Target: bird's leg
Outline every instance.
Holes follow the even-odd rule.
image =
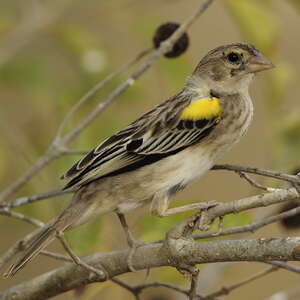
[[[133,272],[137,271],[136,270],[133,265],[133,261],[132,263],[134,253],[135,253],[137,248],[145,244],[136,240],[133,235],[129,228],[125,217],[123,213],[117,212],[117,215],[120,221],[122,227],[126,236],[126,238],[128,245],[130,248],[130,250],[127,258],[127,262],[129,269]]]
[[[178,207],[172,208],[168,208],[169,202],[169,197],[165,196],[161,197],[154,197],[151,203],[151,207],[150,210],[152,215],[162,217],[168,216],[182,212],[184,212],[194,210],[198,210],[202,211],[215,206],[218,204],[217,201],[202,202],[198,203],[194,203]]]
[[[101,266],[100,268],[98,267],[96,268],[86,263],[78,257],[70,247],[65,239],[64,234],[62,231],[58,231],[56,237],[58,238],[66,252],[68,253],[74,262],[76,264],[94,273],[102,279],[105,278],[107,279],[108,278],[108,274],[105,269]]]

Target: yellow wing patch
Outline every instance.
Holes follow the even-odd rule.
[[[221,105],[218,98],[212,97],[213,98],[200,99],[193,102],[186,108],[183,111],[181,115],[181,119],[197,120],[202,119],[208,119],[219,116],[221,113]]]

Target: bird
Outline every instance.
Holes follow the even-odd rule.
[[[145,205],[150,205],[150,214],[158,216],[169,216],[173,210],[168,208],[171,198],[193,181],[207,172],[223,154],[227,152],[246,132],[253,118],[253,105],[248,89],[255,74],[274,67],[271,61],[252,45],[245,43],[233,43],[215,48],[202,58],[191,75],[178,93],[150,110],[126,127],[102,142],[69,169],[63,177],[70,180],[63,189],[76,189],[70,203],[61,214],[34,235],[25,250],[8,271],[7,275],[12,276],[34,258],[59,234],[81,225],[97,217],[110,212],[115,212],[121,215]],[[195,209],[195,206],[184,205],[182,211]],[[181,210],[177,207],[176,212]]]

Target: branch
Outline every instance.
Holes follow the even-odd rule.
[[[293,183],[300,183],[299,177],[296,175],[292,175],[270,170],[263,169],[245,166],[237,165],[224,164],[222,165],[216,165],[211,168],[211,170],[225,170],[237,172],[241,172],[250,173],[263,176],[274,178],[281,180],[287,181]]]
[[[245,179],[249,184],[256,188],[261,189],[265,191],[269,191],[269,187],[264,186],[257,182],[253,179],[247,174],[243,172],[238,172],[237,170],[237,172],[241,178]],[[272,191],[272,188],[271,189]]]
[[[32,225],[39,227],[43,227],[45,224],[42,222],[36,219],[31,218],[24,215],[20,213],[14,212],[7,210],[0,210],[0,215],[3,215],[15,218],[26,222]]]
[[[212,170],[228,170],[236,172],[244,178],[251,184],[256,187],[270,192],[276,190],[276,189],[269,188],[261,185],[257,183],[252,179],[245,174],[247,169],[250,173],[258,172],[254,174],[275,178],[274,177],[275,175],[277,179],[287,180],[294,180],[300,177],[287,174],[266,170],[244,166],[226,165],[215,165]],[[21,197],[11,202],[0,205],[0,209],[10,209],[19,206],[45,199],[55,197],[64,194],[68,193],[72,193],[76,190],[68,190],[64,191],[60,189],[56,189],[47,192],[30,196]],[[77,154],[86,154],[86,151],[80,151],[64,150],[64,155]],[[293,179],[290,176],[297,177]],[[295,187],[298,187],[297,183]]]
[[[219,296],[227,295],[232,291],[238,288],[263,277],[273,272],[278,270],[278,267],[273,267],[275,266],[268,268],[267,268],[264,270],[247,278],[236,283],[228,286],[222,287],[221,289],[206,296],[201,298],[201,300],[214,300]]]
[[[256,195],[254,196],[232,201],[225,203],[220,203],[216,206],[211,208],[204,214],[206,223],[211,223],[216,218],[225,216],[227,214],[233,213],[237,213],[243,211],[254,208],[262,207],[290,200],[296,199],[299,197],[298,194],[294,188],[284,189],[270,193]],[[228,229],[220,231],[216,233],[202,233],[194,235],[194,239],[200,239],[210,237],[225,235],[249,231],[253,231],[263,226],[271,223],[281,219],[282,218],[294,215],[299,211],[299,208],[296,208],[280,214],[276,216],[269,217],[262,221],[255,222],[248,225]],[[19,243],[24,244],[28,239],[28,235],[24,239],[18,242],[3,255],[0,260],[0,267],[10,259],[14,255],[22,249],[22,247],[18,247]],[[163,241],[157,241],[158,243]]]
[[[267,263],[289,271],[300,274],[300,268],[283,262],[275,261],[271,261],[273,262],[267,262]]]
[[[175,291],[182,294],[187,295],[190,293],[186,290],[179,288],[176,286],[171,284],[160,282],[152,282],[138,285],[132,286],[125,283],[124,282],[114,278],[112,278],[111,281],[115,283],[132,293],[136,298],[136,299],[140,299],[139,296],[141,292],[145,289],[159,287],[164,287]]]
[[[205,218],[206,220],[205,224],[209,224],[218,217],[222,217],[228,214],[241,212],[250,209],[267,206],[283,202],[289,200],[293,200],[299,198],[297,191],[293,188],[289,189],[282,189],[269,193],[261,194],[244,198],[237,200],[232,201],[225,203],[220,203],[216,206],[209,209],[206,214]]]
[[[32,232],[22,239],[18,241],[10,248],[0,257],[0,269],[17,253],[23,250],[28,241],[36,234],[35,230],[34,232]]]
[[[250,232],[252,233],[261,228],[265,226],[276,222],[286,218],[294,216],[300,213],[300,207],[295,208],[276,215],[267,218],[261,219],[263,220],[253,222],[249,224],[241,226],[238,226],[215,232],[205,232],[197,234],[196,234],[192,237],[195,239],[201,239],[213,237],[222,236],[241,233]]]
[[[151,52],[152,48],[151,48],[144,50],[139,53],[126,63],[121,66],[120,68],[115,71],[111,73],[98,83],[78,100],[78,101],[69,111],[64,118],[59,127],[56,133],[56,137],[55,138],[58,142],[62,135],[63,130],[67,123],[79,108],[92,97],[102,88],[108,83],[123,72],[136,63],[142,58]],[[74,151],[66,150],[65,151],[66,154],[74,154]],[[84,155],[84,151],[80,151],[82,155],[83,153]],[[80,154],[77,151],[76,154]]]
[[[188,294],[189,298],[189,300],[196,300],[200,299],[202,300],[202,298],[199,294],[200,278],[200,273],[198,269],[197,272],[197,273],[193,275],[192,274],[190,289]]]
[[[205,263],[231,261],[229,262],[246,261],[287,261],[300,260],[300,238],[273,238],[267,239],[259,238],[261,239],[205,242],[200,243],[185,239],[174,240],[174,246],[170,252],[170,248],[161,243],[157,244],[150,244],[137,248],[135,255],[135,268],[139,270],[163,266],[180,266],[178,262],[190,265]],[[69,264],[65,266],[42,275],[13,287],[3,292],[2,296],[2,300],[33,300],[46,299],[86,284],[98,281],[100,280],[86,270],[73,264]],[[85,262],[96,267],[100,264],[105,268],[111,278],[115,276],[129,272],[126,258],[129,254],[129,250],[121,250],[108,253],[100,253],[94,254],[85,258]]]
[[[38,201],[47,199],[59,196],[65,194],[72,193],[76,190],[66,190],[56,189],[44,193],[32,195],[32,196],[21,197],[11,202],[0,205],[0,209],[9,209],[20,206]]]

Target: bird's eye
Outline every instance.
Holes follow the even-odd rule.
[[[227,56],[228,61],[232,63],[236,63],[240,61],[241,57],[240,54],[239,54],[235,52],[230,52]]]

